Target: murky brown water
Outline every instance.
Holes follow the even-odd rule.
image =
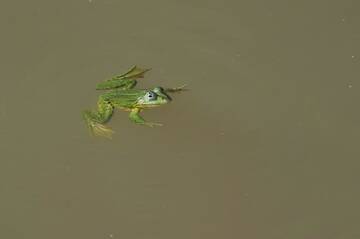
[[[0,238],[15,239],[80,239],[118,238],[135,239],[216,239],[220,238],[277,239],[347,239],[360,238],[359,138],[360,20],[358,1],[249,1],[176,0],[132,1],[101,0],[55,1],[36,0],[32,1],[4,1],[0,9],[1,40],[0,135]],[[90,137],[80,116],[81,110],[94,107],[99,93],[94,89],[97,82],[121,72],[134,64],[154,68],[138,86],[178,86],[186,82],[191,90],[175,96],[174,103],[143,113],[145,119],[166,124],[160,128],[149,128],[133,125],[128,119],[126,112],[117,112],[110,125],[117,131],[113,141]]]

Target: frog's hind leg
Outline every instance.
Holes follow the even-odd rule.
[[[113,78],[111,79],[97,84],[96,89],[99,90],[103,90],[118,89],[122,89],[124,90],[134,88],[137,83],[137,81],[133,79],[117,79]]]
[[[147,122],[139,115],[140,111],[141,110],[137,108],[133,108],[135,109],[132,109],[129,115],[130,120],[135,123],[138,124],[144,125],[152,127],[157,126],[162,126],[162,124],[158,123]]]
[[[98,110],[96,111],[90,111],[88,110],[83,112],[83,117],[87,124],[88,128],[89,128],[91,133],[95,135],[102,136],[109,138],[111,138],[112,134],[113,134],[113,130],[112,130],[106,126],[104,124],[109,121],[113,113],[114,109],[114,108],[110,103],[103,100],[104,99],[99,99],[98,104]]]
[[[136,79],[141,78],[143,78],[145,73],[151,69],[143,69],[136,66],[134,66],[125,73],[124,74],[115,76],[108,80],[100,83],[96,86],[96,89],[100,90],[117,89],[129,89],[133,88],[136,84],[137,83]]]

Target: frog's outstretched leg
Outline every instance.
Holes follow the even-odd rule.
[[[185,83],[184,85],[183,85],[179,87],[172,88],[168,88],[164,89],[165,93],[174,93],[188,90],[189,89],[185,89],[186,85]]]
[[[83,116],[90,130],[94,135],[103,136],[109,138],[111,138],[112,135],[114,131],[104,125],[107,121],[108,122],[112,115],[114,110],[113,106],[108,102],[104,101],[103,99],[99,99],[98,104],[98,110],[96,111],[90,111],[88,110],[83,113]]]
[[[145,73],[151,69],[143,69],[136,66],[133,66],[132,68],[125,73],[121,75],[118,75],[113,77],[109,80],[99,83],[96,87],[96,89],[100,90],[115,89],[119,88],[122,89],[129,89],[133,88],[136,84],[137,83],[136,79],[141,78],[143,78]]]
[[[129,115],[130,120],[133,122],[137,124],[146,125],[152,127],[157,126],[161,126],[163,125],[159,123],[155,123],[147,122],[139,115],[140,111],[141,110],[137,108],[133,108],[135,109],[132,109]]]

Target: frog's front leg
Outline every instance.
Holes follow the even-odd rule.
[[[162,126],[162,124],[158,123],[147,122],[139,115],[140,111],[140,109],[139,108],[135,108],[133,109],[132,109],[129,115],[130,120],[135,123],[137,124],[146,125],[151,127],[158,126]]]
[[[109,128],[104,125],[105,123],[109,121],[113,113],[114,109],[114,108],[111,103],[108,102],[100,98],[97,105],[98,105],[98,110],[96,111],[90,111],[88,110],[83,113],[83,116],[91,132],[95,135],[104,136],[110,138],[113,133],[113,131]]]
[[[136,66],[134,66],[125,73],[121,75],[118,75],[113,77],[109,80],[99,83],[96,87],[96,89],[100,90],[117,89],[129,89],[133,88],[136,84],[137,83],[136,79],[145,77],[144,76],[145,72],[149,71],[151,69],[143,69]]]
[[[163,90],[167,93],[174,93],[188,90],[189,89],[185,89],[186,85],[185,83],[184,85],[183,85],[179,87],[171,88],[167,88]]]

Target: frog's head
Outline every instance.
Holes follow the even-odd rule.
[[[157,106],[165,104],[171,101],[171,98],[165,93],[163,88],[161,87],[155,87],[154,89],[150,90],[146,90],[142,96],[138,98],[137,102],[137,106],[144,107],[144,108]]]

